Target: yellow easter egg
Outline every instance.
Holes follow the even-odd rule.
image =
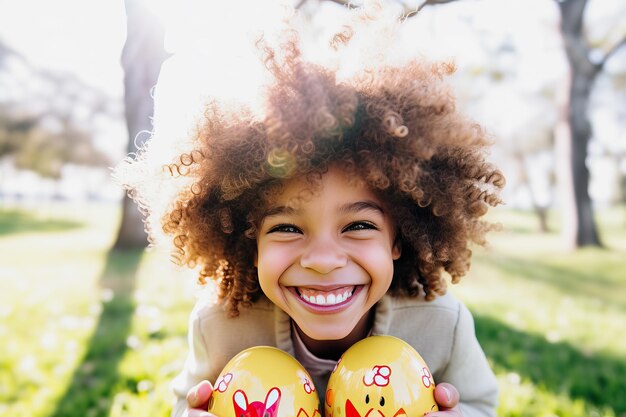
[[[330,377],[325,398],[325,417],[417,417],[429,412],[438,410],[434,397],[435,382],[428,367],[421,356],[408,343],[391,336],[371,336],[356,343],[343,354]]]
[[[284,351],[273,347],[259,346],[244,350],[228,362],[215,382],[213,393],[209,401],[208,411],[219,417],[321,417],[319,398],[311,377],[298,361]]]

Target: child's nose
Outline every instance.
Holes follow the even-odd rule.
[[[346,266],[348,258],[342,247],[331,237],[320,237],[310,241],[300,259],[300,263],[302,267],[314,270],[319,273],[326,274],[338,268]]]

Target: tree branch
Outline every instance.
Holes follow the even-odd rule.
[[[425,7],[431,5],[445,4],[457,1],[458,0],[426,0],[416,8],[410,8],[404,5],[403,19],[409,18],[415,15],[421,11]],[[352,9],[360,7],[355,5],[351,0],[326,0]],[[299,8],[307,0],[301,0],[295,8]]]
[[[425,0],[424,2],[415,9],[411,9],[411,10],[404,14],[405,18],[409,18],[417,14],[425,7],[431,5],[445,4],[457,1],[458,0]]]
[[[612,47],[605,56],[602,60],[602,61],[597,64],[597,68],[600,72],[604,67],[605,64],[610,58],[612,56],[622,47],[626,44],[626,37],[624,38],[623,38]]]
[[[348,0],[327,0],[332,2],[346,7],[350,9],[358,8],[360,6],[355,5],[352,1]]]

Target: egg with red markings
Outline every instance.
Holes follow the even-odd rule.
[[[425,413],[438,410],[434,397],[435,382],[425,361],[414,348],[402,340],[391,336],[370,336],[356,343],[343,354],[330,377],[325,397],[325,417],[412,417],[423,416]]]
[[[257,346],[242,351],[228,362],[214,383],[214,390],[209,402],[208,411],[219,417],[321,417],[319,397],[311,377],[302,365],[292,356],[277,348],[265,346]]]

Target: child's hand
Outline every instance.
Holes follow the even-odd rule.
[[[460,396],[457,389],[452,385],[448,383],[440,383],[435,388],[434,397],[439,407],[440,411],[429,413],[426,415],[429,417],[462,417],[461,411],[457,407]]]
[[[204,380],[194,387],[190,389],[187,395],[188,408],[183,415],[185,417],[217,417],[207,411],[209,398],[211,397],[213,390],[211,383],[208,381]]]

